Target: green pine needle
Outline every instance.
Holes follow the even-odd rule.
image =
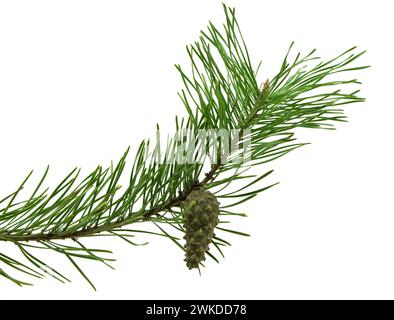
[[[345,77],[350,73],[368,67],[354,65],[355,60],[363,54],[354,47],[331,59],[323,60],[315,55],[315,49],[305,55],[298,53],[292,59],[293,45],[292,43],[277,74],[271,79],[262,84],[257,81],[259,65],[253,65],[235,17],[235,10],[224,6],[225,22],[221,31],[211,23],[200,35],[199,41],[187,47],[190,65],[187,69],[176,66],[184,86],[179,95],[188,116],[184,119],[176,118],[176,130],[188,129],[197,134],[198,130],[240,129],[241,133],[236,142],[240,144],[250,138],[249,161],[245,163],[223,161],[223,159],[236,159],[236,154],[218,152],[218,159],[204,175],[204,168],[209,159],[201,154],[194,155],[203,162],[187,164],[178,163],[166,164],[172,155],[179,153],[181,147],[175,138],[170,138],[164,151],[152,148],[148,139],[144,141],[136,148],[130,174],[126,172],[126,162],[130,152],[129,148],[119,161],[107,168],[99,166],[84,178],[80,177],[80,169],[73,169],[54,189],[46,185],[49,168],[45,170],[30,195],[22,195],[33,175],[29,174],[16,191],[0,200],[0,241],[12,243],[18,248],[25,263],[0,253],[0,275],[20,286],[29,284],[14,277],[25,276],[39,278],[49,275],[60,282],[69,282],[67,278],[37,257],[37,252],[47,250],[61,254],[70,262],[95,290],[95,286],[75,261],[79,259],[97,261],[111,267],[112,260],[105,256],[112,252],[84,247],[80,240],[87,237],[118,237],[132,245],[138,245],[129,239],[138,234],[157,235],[167,238],[183,249],[180,239],[183,231],[180,206],[188,194],[196,188],[201,187],[208,189],[223,201],[233,200],[222,205],[220,216],[229,218],[246,214],[227,211],[232,207],[248,201],[274,185],[254,187],[273,171],[258,176],[245,174],[248,169],[274,160],[303,145],[295,142],[294,130],[298,128],[313,128],[332,129],[334,123],[346,119],[342,109],[347,104],[365,101],[358,94],[359,80]],[[208,256],[218,262],[217,254],[223,257],[222,247],[231,244],[221,237],[229,233],[246,236],[243,232],[219,227]],[[127,186],[122,187],[119,182],[127,175]],[[64,245],[64,239],[74,239],[73,245]],[[228,190],[234,182],[241,186],[235,190]],[[162,153],[164,157],[160,163],[154,162]],[[124,229],[128,225],[133,225],[132,229]]]

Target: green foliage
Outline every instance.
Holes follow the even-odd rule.
[[[189,117],[176,120],[176,130],[189,129],[195,132],[200,129],[241,129],[241,135],[232,142],[239,145],[251,138],[250,161],[246,163],[223,161],[235,158],[239,155],[218,153],[219,161],[203,176],[203,163],[185,164],[166,164],[167,158],[181,149],[175,138],[169,140],[161,163],[155,162],[161,151],[151,147],[148,140],[142,142],[135,153],[130,173],[125,173],[129,149],[117,163],[107,168],[99,166],[85,177],[80,178],[80,169],[74,169],[54,188],[45,187],[49,167],[44,173],[29,197],[21,199],[22,191],[32,176],[31,172],[17,190],[0,201],[0,241],[14,244],[24,262],[0,253],[0,275],[19,285],[29,285],[25,281],[15,278],[14,273],[39,278],[49,275],[61,282],[70,281],[36,256],[37,251],[46,250],[63,255],[94,288],[93,284],[77,263],[79,259],[98,261],[110,267],[113,259],[108,258],[109,251],[85,247],[80,240],[87,237],[117,237],[133,245],[139,245],[131,240],[135,235],[143,233],[166,237],[183,249],[179,238],[185,233],[180,206],[189,194],[197,188],[203,187],[213,193],[219,199],[232,201],[220,208],[220,217],[227,218],[245,215],[228,210],[233,207],[251,199],[273,185],[252,189],[273,171],[267,172],[259,176],[245,174],[248,168],[272,161],[303,145],[295,141],[294,128],[319,128],[332,129],[334,121],[345,121],[342,105],[363,101],[358,95],[358,91],[342,91],[360,83],[354,79],[342,80],[346,74],[365,68],[351,65],[364,52],[358,53],[352,48],[332,59],[326,61],[317,57],[314,50],[306,55],[297,54],[291,59],[291,46],[276,76],[260,85],[257,80],[259,66],[254,67],[239,29],[234,10],[224,6],[225,20],[222,32],[210,22],[207,31],[202,31],[198,42],[186,48],[191,62],[189,72],[177,65],[184,87],[179,93]],[[217,254],[223,255],[222,247],[230,245],[223,237],[228,232],[243,235],[247,234],[220,226],[212,240],[213,249],[208,254],[213,260],[218,261]],[[228,188],[234,181],[242,185],[239,189],[229,192]],[[128,184],[121,188],[120,179],[129,174]],[[65,245],[64,239],[74,239],[73,243]],[[125,229],[126,225],[133,225],[133,229]],[[153,231],[149,226],[155,227],[158,231]],[[202,156],[202,162],[209,160]],[[141,225],[149,227],[142,230]]]

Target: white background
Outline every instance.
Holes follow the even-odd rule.
[[[63,259],[50,254],[47,258],[73,278],[73,284],[62,285],[50,279],[38,280],[32,288],[19,288],[0,278],[0,298],[86,298],[151,299],[192,298],[253,299],[394,298],[393,123],[393,40],[392,1],[334,1],[326,2],[310,1],[227,1],[227,5],[236,6],[240,23],[254,61],[263,60],[262,76],[268,78],[276,72],[290,42],[295,40],[297,49],[305,52],[316,47],[321,57],[330,57],[354,45],[369,50],[361,62],[373,67],[356,75],[363,81],[362,94],[368,102],[347,107],[349,123],[340,125],[337,131],[301,131],[300,140],[313,143],[261,169],[276,169],[272,179],[282,183],[239,208],[249,214],[248,218],[236,221],[236,228],[253,234],[248,238],[232,237],[233,246],[225,251],[226,257],[220,264],[210,263],[201,276],[184,268],[182,252],[166,239],[150,238],[150,246],[132,247],[118,240],[93,240],[93,246],[114,249],[116,259],[116,272],[94,263],[81,264],[98,287],[95,293]],[[184,113],[176,93],[182,86],[173,65],[187,62],[185,45],[195,40],[210,19],[218,25],[223,21],[221,1],[204,0],[192,1],[0,1],[0,192],[2,196],[14,190],[30,169],[43,170],[47,164],[51,164],[53,181],[57,180],[76,165],[89,170],[99,164],[118,159],[128,145],[135,148],[141,139],[154,133],[156,121],[171,129],[175,115]],[[7,245],[0,243],[0,250],[8,250]]]

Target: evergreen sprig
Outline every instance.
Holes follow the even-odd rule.
[[[257,79],[260,65],[253,66],[235,16],[235,10],[224,6],[225,20],[222,32],[210,22],[207,31],[202,31],[198,41],[186,48],[191,64],[188,72],[176,65],[185,87],[178,93],[189,116],[182,119],[176,118],[176,131],[187,129],[197,135],[200,130],[240,129],[241,135],[232,137],[232,143],[240,145],[247,140],[251,142],[247,157],[251,160],[246,163],[234,161],[240,154],[225,152],[218,146],[218,159],[204,175],[204,169],[209,160],[206,155],[195,153],[196,163],[167,163],[170,157],[181,152],[184,146],[178,142],[175,136],[168,141],[161,163],[156,161],[164,153],[151,146],[150,140],[144,140],[136,150],[130,173],[125,172],[129,148],[118,162],[107,168],[99,166],[88,175],[81,178],[80,169],[74,169],[54,188],[46,187],[47,169],[37,183],[31,195],[22,197],[23,191],[32,177],[32,171],[14,192],[0,201],[0,241],[14,244],[20,252],[18,259],[0,253],[0,275],[21,286],[30,284],[13,275],[17,273],[39,278],[49,275],[61,282],[70,280],[36,256],[38,250],[49,250],[63,255],[94,288],[92,283],[77,263],[80,258],[101,262],[110,267],[114,260],[108,257],[110,251],[86,247],[81,241],[87,237],[118,237],[133,245],[140,245],[131,240],[139,233],[159,235],[170,239],[183,250],[179,235],[185,232],[181,210],[182,203],[191,192],[199,187],[209,190],[223,203],[220,209],[221,222],[212,241],[217,252],[209,251],[207,255],[218,262],[217,253],[223,256],[222,247],[229,245],[223,235],[228,232],[243,235],[247,234],[223,227],[224,219],[245,214],[233,212],[231,208],[251,199],[271,186],[253,187],[268,176],[272,171],[259,175],[245,174],[248,169],[274,160],[303,145],[295,141],[294,128],[316,128],[333,129],[333,122],[346,120],[341,105],[364,101],[358,95],[358,90],[351,90],[361,82],[354,79],[343,79],[343,74],[366,68],[366,66],[352,66],[353,62],[364,53],[352,48],[332,59],[325,61],[316,56],[314,50],[306,55],[297,54],[291,59],[292,44],[277,75],[260,85]],[[241,187],[231,192],[227,188],[235,181]],[[127,174],[128,178],[126,187],[121,187],[121,181]],[[61,240],[72,239],[71,243]],[[342,91],[349,86],[350,91]]]

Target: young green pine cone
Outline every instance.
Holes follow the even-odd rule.
[[[184,238],[186,241],[185,247],[186,255],[185,261],[188,269],[199,268],[199,263],[205,260],[205,253],[206,253],[214,235],[214,229],[218,223],[219,209],[219,203],[214,195],[210,192],[198,189],[191,192],[187,197],[183,205],[183,211],[185,234]]]

